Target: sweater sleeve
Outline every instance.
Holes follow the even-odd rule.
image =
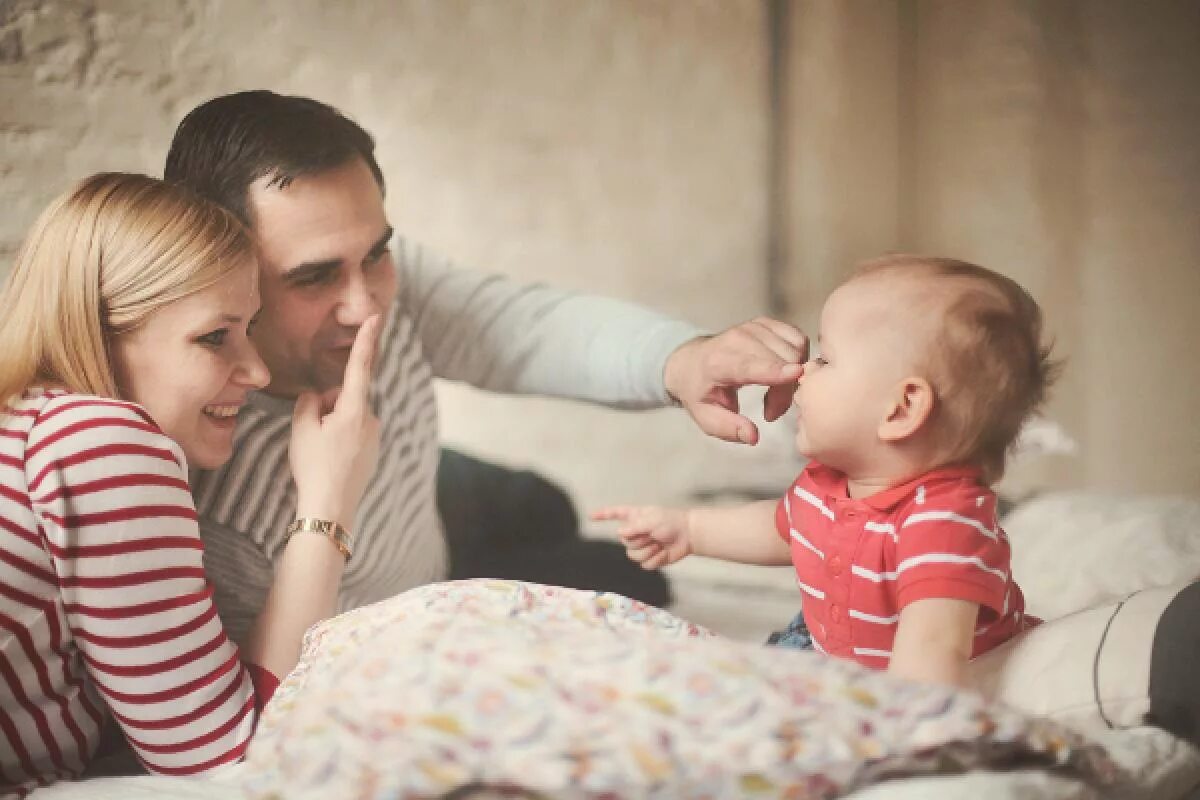
[[[404,302],[436,376],[499,392],[545,395],[588,401],[618,408],[651,408],[669,404],[662,376],[668,356],[685,342],[704,333],[697,328],[625,302],[515,282],[504,277],[455,268],[410,243],[400,243],[398,256]]]
[[[241,759],[267,696],[255,690],[258,683],[268,694],[279,681],[261,668],[247,669],[221,626],[202,564],[202,549],[182,452],[137,405],[71,395],[48,404],[33,427],[28,441],[26,467],[32,507],[51,557],[68,623],[91,685],[98,691],[140,759],[152,773],[189,776]]]

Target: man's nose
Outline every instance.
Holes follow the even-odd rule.
[[[345,287],[337,309],[336,316],[337,322],[344,327],[358,327],[370,316],[381,313],[383,309],[371,286],[363,278],[359,277],[348,282]]]

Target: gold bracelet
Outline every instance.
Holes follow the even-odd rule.
[[[298,532],[315,533],[325,536],[332,541],[347,561],[351,558],[353,550],[352,540],[349,534],[342,525],[334,521],[306,517],[296,519],[287,527],[286,532],[289,537]]]

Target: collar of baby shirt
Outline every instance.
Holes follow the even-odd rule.
[[[937,468],[865,497],[856,500],[849,497],[847,477],[844,473],[815,461],[810,461],[805,470],[814,484],[825,496],[825,500],[833,504],[861,504],[876,511],[890,512],[924,486],[928,489],[936,484],[966,480],[982,485],[982,472],[978,467],[955,465]]]

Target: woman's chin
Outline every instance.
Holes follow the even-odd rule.
[[[189,468],[196,469],[215,469],[225,464],[232,455],[232,435],[224,441],[207,441],[200,443],[194,443],[189,447],[184,447],[184,453],[187,459]]]

